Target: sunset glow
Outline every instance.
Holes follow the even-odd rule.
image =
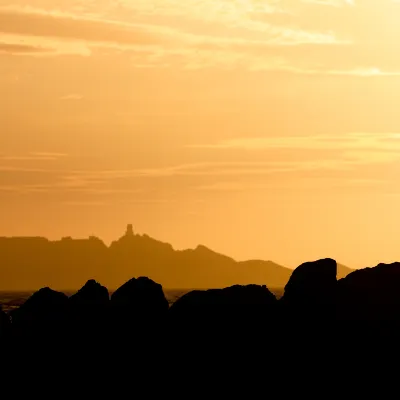
[[[238,259],[270,259],[292,268],[307,260],[329,257],[351,267],[365,267],[400,259],[400,55],[397,44],[400,37],[400,1],[383,0],[0,0],[0,236],[87,237],[94,234],[108,243],[122,235],[128,222],[133,224],[134,230],[168,242],[178,249],[203,245]]]

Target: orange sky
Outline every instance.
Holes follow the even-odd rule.
[[[400,35],[400,1],[376,0],[51,0],[0,0],[0,235],[44,235],[54,239],[69,235],[82,238],[95,233],[107,242],[120,236],[130,221],[138,231],[172,243],[176,248],[195,247],[199,242],[238,259],[264,258],[292,267],[309,260],[330,256],[352,267],[372,266],[381,261],[389,262],[400,259],[400,53],[397,46]]]

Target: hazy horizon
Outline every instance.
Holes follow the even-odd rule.
[[[395,44],[400,32],[400,2],[392,0],[185,0],[75,0],[35,0],[0,0],[0,236],[88,237],[93,234],[108,243],[121,236],[127,223],[132,222],[135,231],[172,244],[176,249],[195,248],[199,243],[237,260],[264,259],[292,268],[306,261],[330,257],[354,269],[400,260],[398,239],[400,232],[400,113],[400,57]]]
[[[198,246],[203,246],[215,253],[223,255],[233,259],[233,260],[237,262],[256,261],[262,261],[271,262],[277,265],[293,270],[303,263],[317,260],[305,260],[298,265],[294,266],[283,265],[279,260],[250,258],[246,259],[237,259],[232,257],[228,254],[224,254],[210,247],[203,243],[199,243],[191,248],[178,248],[172,243],[167,240],[160,240],[159,238],[153,237],[144,232],[134,232],[132,224],[128,224],[128,229],[117,237],[107,242],[100,237],[94,234],[87,237],[75,237],[70,235],[62,237],[56,238],[48,238],[50,237],[36,235],[32,236],[0,236],[0,239],[4,238],[19,239],[28,239],[43,238],[52,242],[55,241],[55,242],[60,241],[67,239],[76,240],[87,240],[91,237],[98,239],[108,247],[119,240],[123,237],[127,235],[127,230],[132,229],[134,235],[145,236],[160,242],[168,244],[172,246],[173,250],[178,251],[195,250]],[[338,260],[336,260],[338,264],[351,269],[357,269],[351,266],[345,265]]]

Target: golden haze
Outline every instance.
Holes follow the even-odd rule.
[[[176,248],[194,247],[199,243],[240,260],[259,258],[294,267],[306,260],[330,257],[356,268],[399,259],[400,195],[400,56],[396,46],[400,33],[400,2],[385,0],[288,0],[284,1],[228,0],[154,0],[96,1],[38,0],[0,0],[0,236],[88,237],[93,233],[108,242],[119,237],[122,227],[133,221],[135,230],[172,243]]]

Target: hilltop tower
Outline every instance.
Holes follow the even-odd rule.
[[[134,234],[133,230],[133,226],[132,224],[128,224],[127,227],[125,236],[133,236]]]

